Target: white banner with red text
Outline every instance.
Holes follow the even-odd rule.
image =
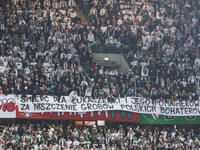
[[[16,111],[17,107],[16,102],[20,100],[14,96],[16,95],[10,95],[4,96],[6,95],[0,95],[0,118],[16,118]]]

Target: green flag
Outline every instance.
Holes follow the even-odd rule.
[[[140,114],[139,116],[139,120],[140,124],[200,124],[200,117],[198,116],[167,116],[159,115],[157,118],[155,117],[151,114]]]

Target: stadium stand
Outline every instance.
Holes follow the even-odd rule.
[[[172,101],[179,99],[193,101],[198,100],[200,92],[200,0],[0,0],[0,95],[14,94],[19,95],[36,95],[67,96],[76,91],[78,96],[84,96],[96,98],[125,97],[137,96],[153,99],[169,99]],[[69,125],[63,126],[59,124],[47,122],[39,124],[35,123],[19,123],[8,121],[10,123],[4,124],[0,124],[0,150],[84,150],[122,150],[143,149],[147,150],[156,149],[163,150],[167,149],[184,150],[200,150],[200,138],[199,129],[191,128],[156,127],[148,128],[139,125],[95,128],[91,127],[80,128]],[[93,54],[98,47],[110,48],[125,55],[131,68],[125,72],[119,72],[115,69],[97,65],[93,60]]]
[[[191,150],[199,150],[200,143],[199,140],[200,133],[199,132],[199,128],[187,128],[181,127],[177,128],[169,127],[161,127],[155,126],[151,127],[145,127],[137,125],[116,125],[112,124],[112,125],[103,127],[89,126],[82,127],[78,126],[74,126],[69,123],[51,122],[42,121],[38,122],[32,122],[26,123],[18,122],[14,122],[9,125],[3,124],[0,127],[1,130],[0,135],[1,142],[0,147],[3,150],[28,150],[26,149],[35,150],[100,150],[144,150],[142,149],[150,150],[154,149],[165,150],[180,150],[184,149]]]
[[[199,1],[133,1],[114,0],[108,1],[66,1],[62,0],[58,1],[43,0],[39,1],[13,1],[9,0],[1,9],[1,65],[0,70],[1,74],[0,78],[2,93],[7,94],[13,93],[18,94],[22,93],[27,94],[69,95],[71,91],[77,91],[79,95],[84,96],[86,91],[91,91],[90,96],[97,97],[113,95],[117,97],[123,97],[126,95],[145,96],[143,97],[175,99],[182,98],[198,99],[200,88],[199,84],[200,76],[199,68],[200,64],[199,49]],[[83,64],[91,65],[93,56],[91,47],[97,43],[104,44],[118,44],[122,46],[122,51],[124,51],[132,68],[125,73],[118,73],[112,70],[93,65],[90,67],[89,71],[85,71]],[[87,18],[90,20],[90,24],[82,24],[77,12],[75,11],[76,3],[80,5]]]

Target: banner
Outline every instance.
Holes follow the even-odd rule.
[[[140,124],[166,124],[164,125],[171,124],[200,124],[200,117],[198,116],[165,116],[161,115],[156,117],[154,115],[148,114],[140,114],[139,116],[139,120]]]
[[[34,97],[29,95],[24,97],[20,96],[17,101],[17,103],[21,112],[85,112],[113,110],[117,110],[133,112],[147,114],[155,114],[171,116],[200,116],[200,100],[193,101],[185,100],[177,100],[175,101],[158,99],[156,100],[147,99],[140,97],[135,97],[115,98],[117,99],[112,98],[112,100],[106,99],[94,99],[90,97],[81,97],[71,98],[68,96],[63,96],[59,97],[55,96],[36,96]]]
[[[94,99],[90,97],[74,97],[70,98],[70,96],[60,96],[62,97],[54,96],[33,96],[29,95],[23,96],[10,95],[4,96],[6,95],[0,95],[0,100],[13,100],[18,107],[20,112],[34,113],[43,112],[43,113],[48,112],[82,112],[82,113],[98,111],[108,111],[115,110],[132,112],[144,114],[166,115],[167,116],[200,116],[200,100],[177,100],[175,101],[158,99],[156,100],[147,99],[140,97],[128,97],[122,98]]]
[[[55,112],[37,113],[31,113],[17,112],[17,118],[35,119],[55,119],[72,120],[96,120],[94,121],[100,120],[111,121],[128,122],[132,122],[139,123],[139,114],[130,112],[114,111],[104,111],[100,112],[94,112],[78,113],[60,112]]]

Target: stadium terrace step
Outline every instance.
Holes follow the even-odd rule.
[[[78,5],[77,5],[75,9],[78,14],[79,18],[80,17],[82,25],[83,24],[84,24],[88,25],[89,24],[87,19],[86,18],[86,17]]]

